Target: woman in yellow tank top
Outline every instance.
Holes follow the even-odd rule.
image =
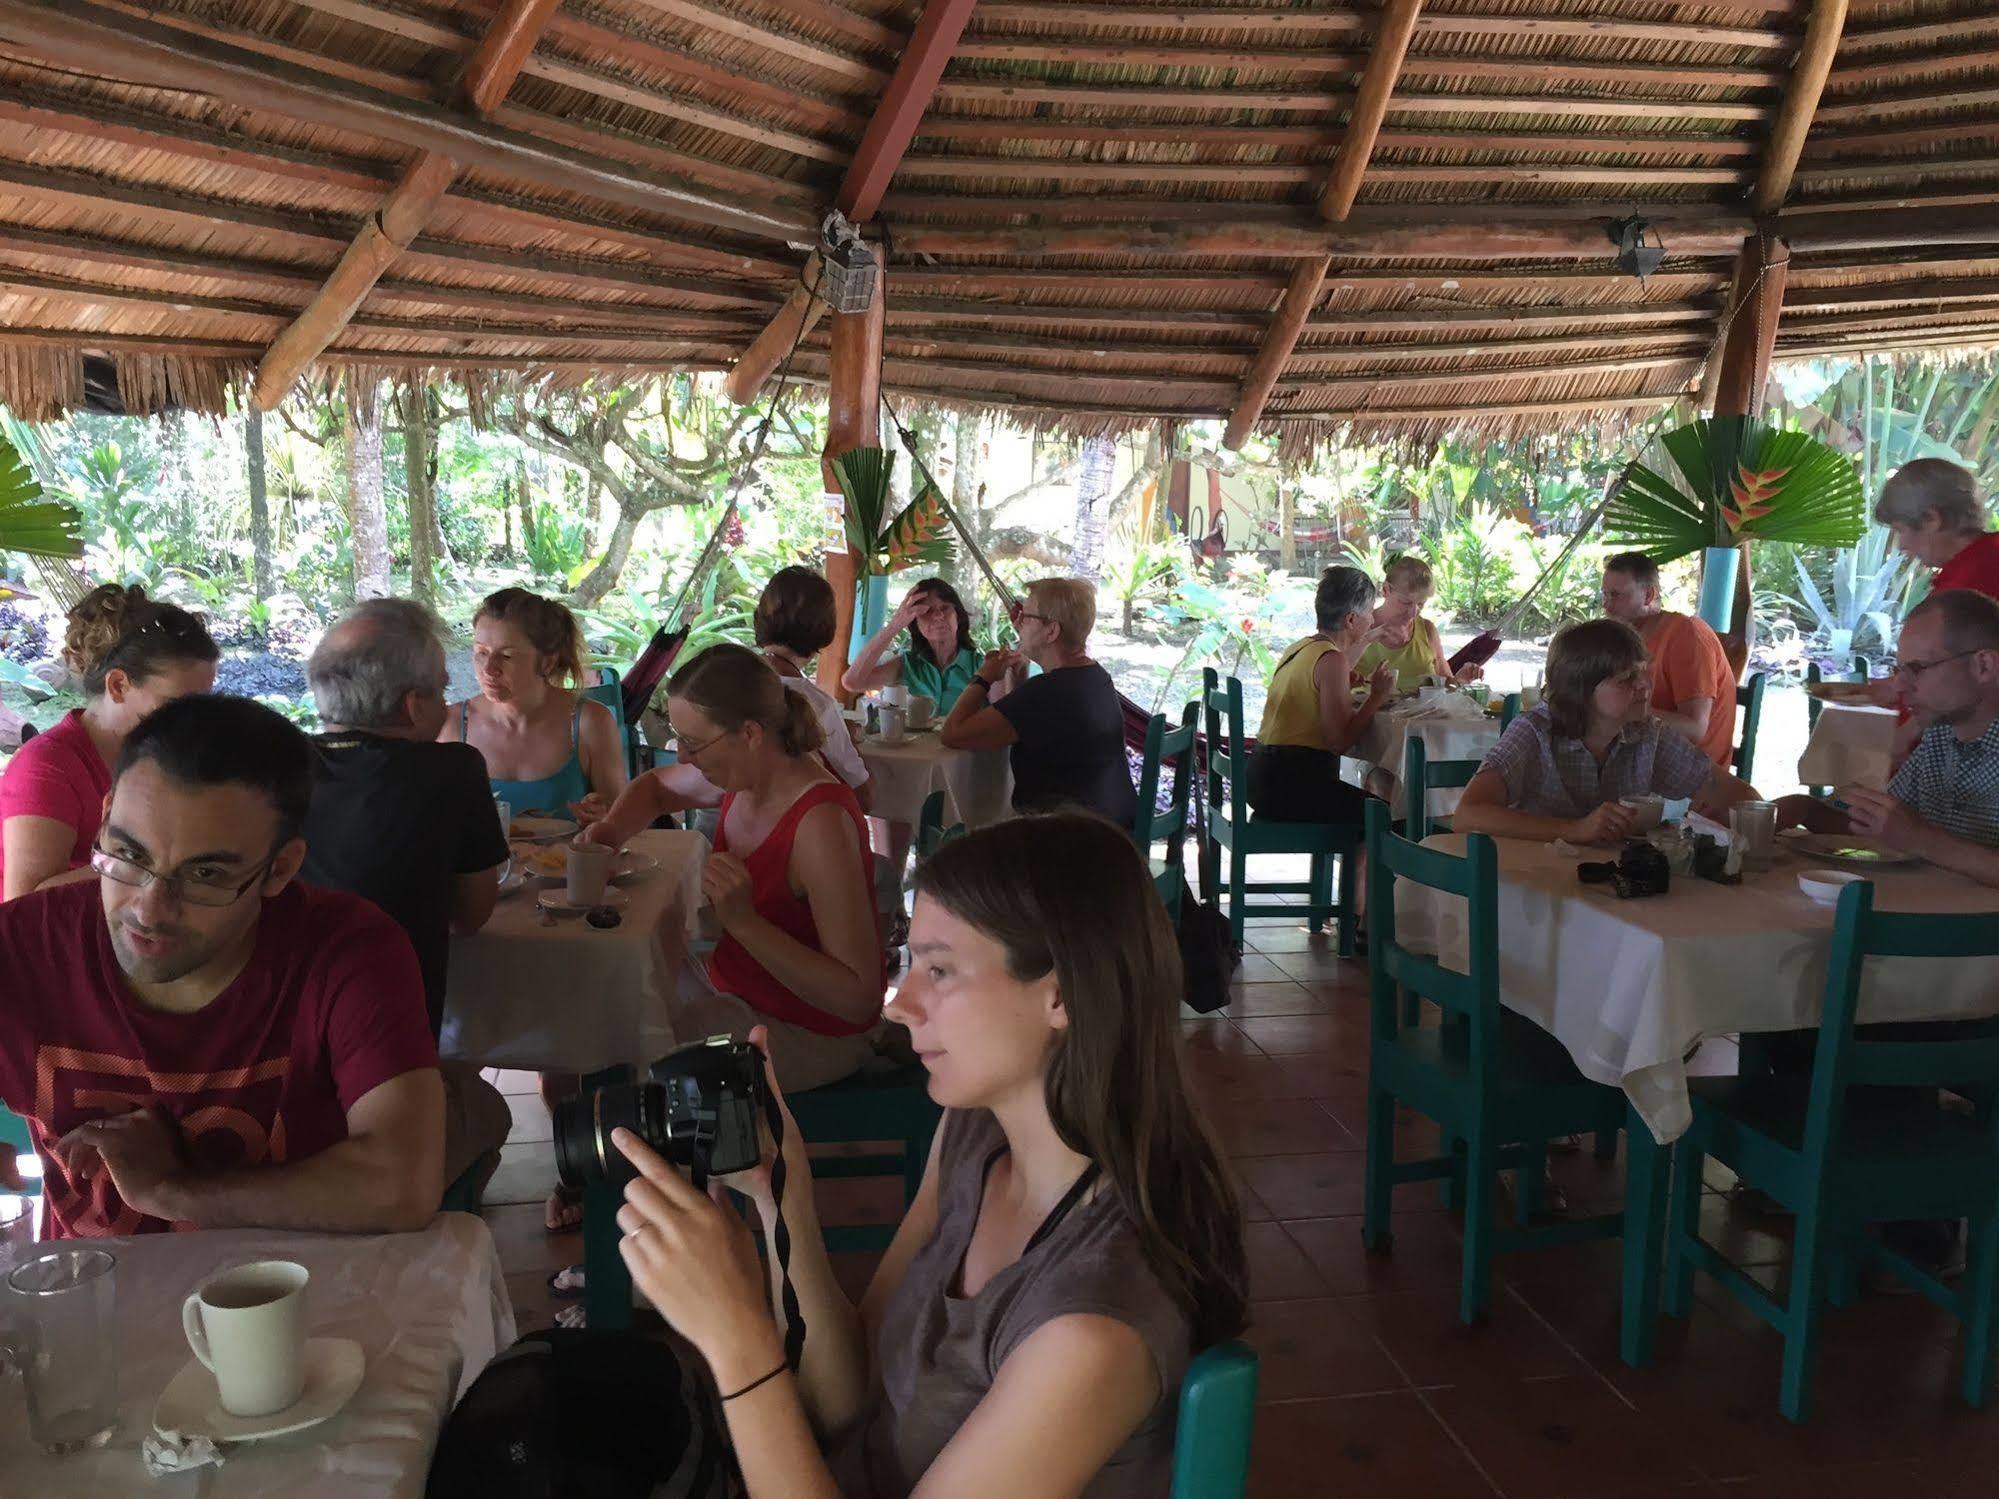
[[[1354,702],[1350,668],[1372,626],[1377,591],[1371,578],[1356,568],[1339,566],[1325,570],[1314,598],[1318,630],[1286,651],[1272,677],[1256,748],[1247,770],[1246,797],[1258,815],[1285,821],[1359,823],[1366,796],[1339,778],[1339,756],[1359,740],[1382,705],[1394,695],[1393,674],[1386,666],[1372,674],[1365,699]]]
[[[1363,649],[1355,666],[1356,676],[1370,676],[1384,665],[1395,669],[1397,692],[1414,692],[1428,675],[1446,682],[1474,680],[1482,674],[1479,667],[1470,664],[1454,675],[1446,661],[1435,624],[1421,614],[1434,588],[1430,565],[1415,556],[1399,556],[1388,564],[1384,581],[1384,602],[1377,621],[1376,638]]]

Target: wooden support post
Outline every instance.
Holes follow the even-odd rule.
[[[1770,236],[1752,236],[1739,255],[1730,300],[1729,320],[1720,348],[1710,361],[1720,365],[1714,403],[1715,415],[1753,417],[1761,415],[1782,307],[1790,247]],[[1747,544],[1738,548],[1733,627],[1723,635],[1723,647],[1738,678],[1744,670],[1752,643],[1753,584]]]
[[[972,12],[976,0],[929,0],[873,113],[835,199],[835,206],[854,224],[872,219],[926,112]],[[817,324],[826,306],[808,290],[818,279],[818,253],[814,250],[803,279],[731,369],[724,386],[730,399],[739,404],[749,401],[784,361],[785,354]]]
[[[1423,0],[1387,0],[1326,187],[1318,200],[1319,214],[1331,221],[1343,221],[1350,211],[1369,163]],[[1245,376],[1224,436],[1225,447],[1238,450],[1260,419],[1271,394],[1290,359],[1318,297],[1331,259],[1330,254],[1301,260],[1279,302],[1263,343]]]
[[[832,316],[825,461],[854,448],[880,445],[880,380],[886,275],[877,277],[874,299],[866,312]],[[850,653],[860,558],[851,549],[826,553],[825,572],[836,602],[835,639],[819,655],[818,678],[823,689],[845,699],[841,681]],[[822,462],[823,480],[828,494],[839,489],[830,461]]]

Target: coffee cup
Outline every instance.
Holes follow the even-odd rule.
[[[884,707],[906,709],[910,700],[909,688],[901,684],[892,684],[881,688],[879,694],[880,700]]]
[[[908,726],[913,730],[922,730],[928,728],[934,715],[936,704],[932,698],[923,694],[913,694],[909,699],[907,708]]]
[[[1654,793],[1622,797],[1622,804],[1633,813],[1633,833],[1641,835],[1661,825],[1664,813],[1664,798]]]
[[[900,706],[885,705],[881,713],[879,738],[884,745],[894,746],[903,743],[906,736],[907,722],[907,711]]]
[[[603,901],[614,851],[606,845],[578,840],[569,847],[566,868],[566,892],[569,902],[576,906],[595,906]]]
[[[289,1261],[269,1260],[239,1266],[214,1277],[183,1303],[183,1329],[196,1358],[215,1375],[223,1409],[242,1418],[268,1415],[291,1406],[300,1398],[305,1378],[303,1296],[309,1276],[304,1266]]]
[[[1761,860],[1774,856],[1776,847],[1775,832],[1775,804],[1768,801],[1752,800],[1734,804],[1728,811],[1731,840],[1742,839],[1745,856]]]

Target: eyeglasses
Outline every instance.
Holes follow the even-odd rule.
[[[1022,608],[1018,613],[1017,618],[1022,619],[1033,619],[1045,622],[1052,622],[1052,618],[1047,615],[1027,610]]]
[[[279,851],[275,849],[241,882],[199,879],[184,869],[163,875],[99,846],[92,846],[91,867],[104,878],[129,887],[143,889],[155,883],[164,884],[167,894],[177,902],[199,907],[224,908],[234,904],[253,886],[261,881],[274,863]]]
[[[680,744],[677,751],[679,759],[685,761],[699,755],[736,731],[733,729],[724,731],[697,745]]]
[[[1912,680],[1941,665],[1981,653],[1978,649],[1957,652],[1930,662],[1905,660],[1898,663],[1895,669],[1895,674]]]

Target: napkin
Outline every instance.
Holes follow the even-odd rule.
[[[150,1477],[159,1478],[174,1473],[188,1471],[211,1464],[219,1466],[225,1462],[226,1448],[207,1437],[168,1430],[151,1432],[144,1437],[141,1450],[144,1467]]]

